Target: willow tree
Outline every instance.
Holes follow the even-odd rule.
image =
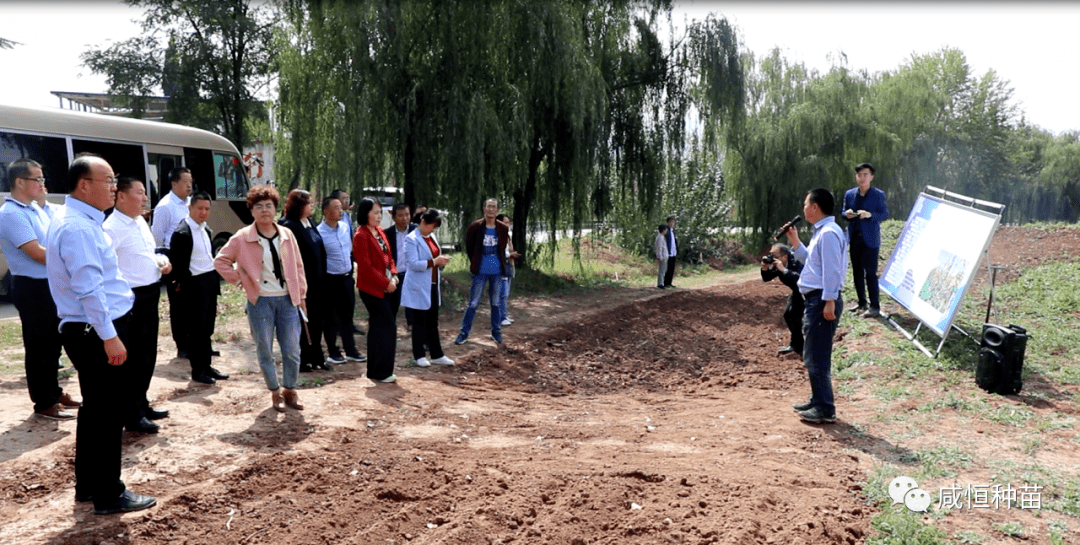
[[[501,197],[515,220],[515,245],[526,249],[526,225],[541,220],[552,230],[565,225],[576,227],[607,210],[612,185],[628,184],[647,198],[659,183],[668,138],[663,134],[675,124],[656,120],[684,122],[686,106],[671,106],[688,94],[682,87],[690,76],[675,74],[674,54],[661,46],[656,30],[662,14],[671,12],[670,2],[588,4],[566,0],[546,2],[305,2],[290,0],[283,5],[289,25],[281,40],[280,126],[290,133],[290,153],[279,155],[279,167],[293,172],[301,183],[352,188],[392,184],[403,188],[406,203],[422,202],[456,211],[466,220],[478,216],[484,197]]]

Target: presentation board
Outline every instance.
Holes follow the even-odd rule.
[[[921,193],[914,204],[898,241],[879,278],[879,289],[899,303],[940,336],[944,337],[951,327],[963,296],[1000,221],[999,215],[980,210]]]

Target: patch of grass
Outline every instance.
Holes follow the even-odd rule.
[[[912,393],[905,384],[890,383],[892,384],[885,384],[875,392],[876,397],[884,401],[891,401],[912,396]]]
[[[1027,427],[1027,422],[1033,418],[1034,414],[1031,410],[1021,407],[1006,405],[1001,405],[993,409],[987,417],[991,421],[1010,426],[1021,428]]]
[[[0,348],[8,348],[22,345],[22,333],[21,322],[13,320],[0,321]]]
[[[929,449],[915,452],[914,457],[921,466],[917,480],[945,477],[951,477],[957,475],[957,470],[969,467],[973,459],[972,454],[958,446],[948,445],[942,445]]]
[[[958,544],[983,544],[986,538],[980,534],[969,530],[965,530],[954,533],[953,538],[954,542]]]
[[[1058,519],[1057,520],[1053,520],[1048,523],[1049,537],[1052,545],[1063,545],[1065,543],[1065,537],[1068,532],[1068,526],[1065,521]]]
[[[1010,522],[993,524],[994,529],[1009,537],[1020,537],[1024,536],[1024,527],[1018,522],[1012,521]]]
[[[870,537],[866,540],[866,545],[945,545],[948,536],[944,531],[924,523],[921,514],[913,512],[901,506],[893,506],[871,520],[871,527],[879,533]]]

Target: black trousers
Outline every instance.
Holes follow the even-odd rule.
[[[850,244],[850,259],[853,273],[854,285],[858,299],[859,306],[867,307],[867,294],[869,298],[869,308],[880,310],[878,274],[879,248],[869,248],[861,236],[852,237]]]
[[[307,318],[307,333],[304,332],[303,316],[301,316],[300,359],[301,364],[322,364],[325,359],[322,347],[323,326],[326,302],[326,291],[321,280],[317,282],[309,282],[306,296]],[[309,334],[312,342],[307,342]]]
[[[355,282],[351,274],[343,275],[328,275],[324,278],[326,287],[323,331],[329,355],[334,356],[341,356],[341,350],[337,345],[336,338],[340,336],[344,354],[355,355],[357,351],[353,334],[353,325],[356,297]]]
[[[135,296],[134,306],[131,312],[130,341],[127,345],[128,353],[128,361],[125,365],[130,367],[128,374],[130,382],[127,389],[131,396],[131,405],[126,422],[136,422],[145,415],[150,403],[146,395],[151,382],[156,364],[158,341],[159,320],[158,309],[161,289],[160,284],[155,283],[150,285],[132,288]]]
[[[30,398],[34,404],[34,411],[39,412],[47,410],[56,404],[62,392],[57,376],[57,362],[61,352],[61,341],[58,329],[59,321],[55,304],[52,298],[47,279],[38,279],[22,276],[12,275],[12,282],[13,299],[22,324],[22,334],[25,350],[24,366]]]
[[[444,354],[441,345],[439,334],[439,295],[437,283],[431,283],[431,307],[425,310],[413,309],[412,348],[414,358],[418,359],[425,356],[424,344],[427,344],[432,359],[442,358]]]
[[[178,352],[188,352],[189,323],[185,316],[187,311],[183,295],[176,292],[179,284],[174,282],[170,282],[166,286],[167,297],[169,301],[170,311],[170,325],[172,337],[177,347]]]
[[[188,326],[188,353],[193,375],[205,372],[211,366],[212,336],[215,330],[217,299],[220,288],[219,276],[215,270],[188,278],[183,282],[177,296],[181,296],[185,309],[184,319]]]
[[[83,403],[77,420],[75,465],[76,493],[82,496],[92,496],[96,506],[105,506],[115,501],[126,489],[121,479],[121,446],[123,426],[130,411],[130,396],[117,394],[130,380],[128,376],[133,368],[130,360],[119,366],[109,365],[103,342],[96,330],[86,323],[69,322],[63,325],[61,336],[63,345],[77,371],[83,398]],[[119,340],[130,347],[129,313],[113,321]]]
[[[360,297],[369,314],[369,329],[367,335],[367,377],[376,380],[382,380],[393,374],[396,348],[396,328],[388,299],[384,297],[379,297],[360,291]]]
[[[785,322],[790,332],[790,340],[789,345],[793,348],[795,352],[801,355],[804,347],[803,322],[803,318],[805,306],[801,295],[796,298],[796,295],[789,295],[783,316]]]
[[[664,286],[670,286],[672,285],[675,268],[676,261],[677,257],[673,256],[668,258],[668,262],[664,280]]]
[[[390,302],[392,315],[395,321],[401,304],[401,291],[400,287],[404,285],[405,273],[398,273],[398,289],[393,292],[386,295]],[[406,323],[410,326],[414,325],[413,313],[413,309],[406,307],[404,312],[406,319]]]

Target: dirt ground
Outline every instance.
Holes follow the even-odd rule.
[[[851,422],[870,420],[869,409],[838,395],[839,423],[829,426],[802,423],[789,408],[809,395],[800,358],[775,356],[788,335],[779,317],[786,291],[778,282],[763,284],[755,270],[702,289],[611,288],[583,295],[511,299],[512,326],[505,328],[502,348],[485,339],[486,310],[479,311],[469,344],[451,345],[461,313],[443,315],[445,349],[457,366],[422,368],[409,365],[409,337],[403,333],[398,345],[397,384],[376,384],[363,377],[364,363],[340,365],[334,371],[301,375],[310,382],[299,392],[306,411],[273,412],[243,320],[220,326],[238,339],[223,345],[215,366],[233,376],[211,387],[190,382],[187,360],[169,359],[176,351],[168,337],[162,337],[151,400],[172,413],[157,435],[124,434],[124,479],[130,489],[159,498],[156,508],[126,515],[94,516],[91,504],[74,502],[74,422],[54,423],[33,416],[23,376],[0,376],[0,544],[573,544],[852,544],[865,542],[876,508],[867,506],[862,489],[875,452],[893,448],[884,432]],[[992,262],[1028,266],[1080,248],[1080,232],[1040,236],[1038,231],[1004,227],[993,240]],[[64,387],[77,392],[76,378],[68,378]]]

